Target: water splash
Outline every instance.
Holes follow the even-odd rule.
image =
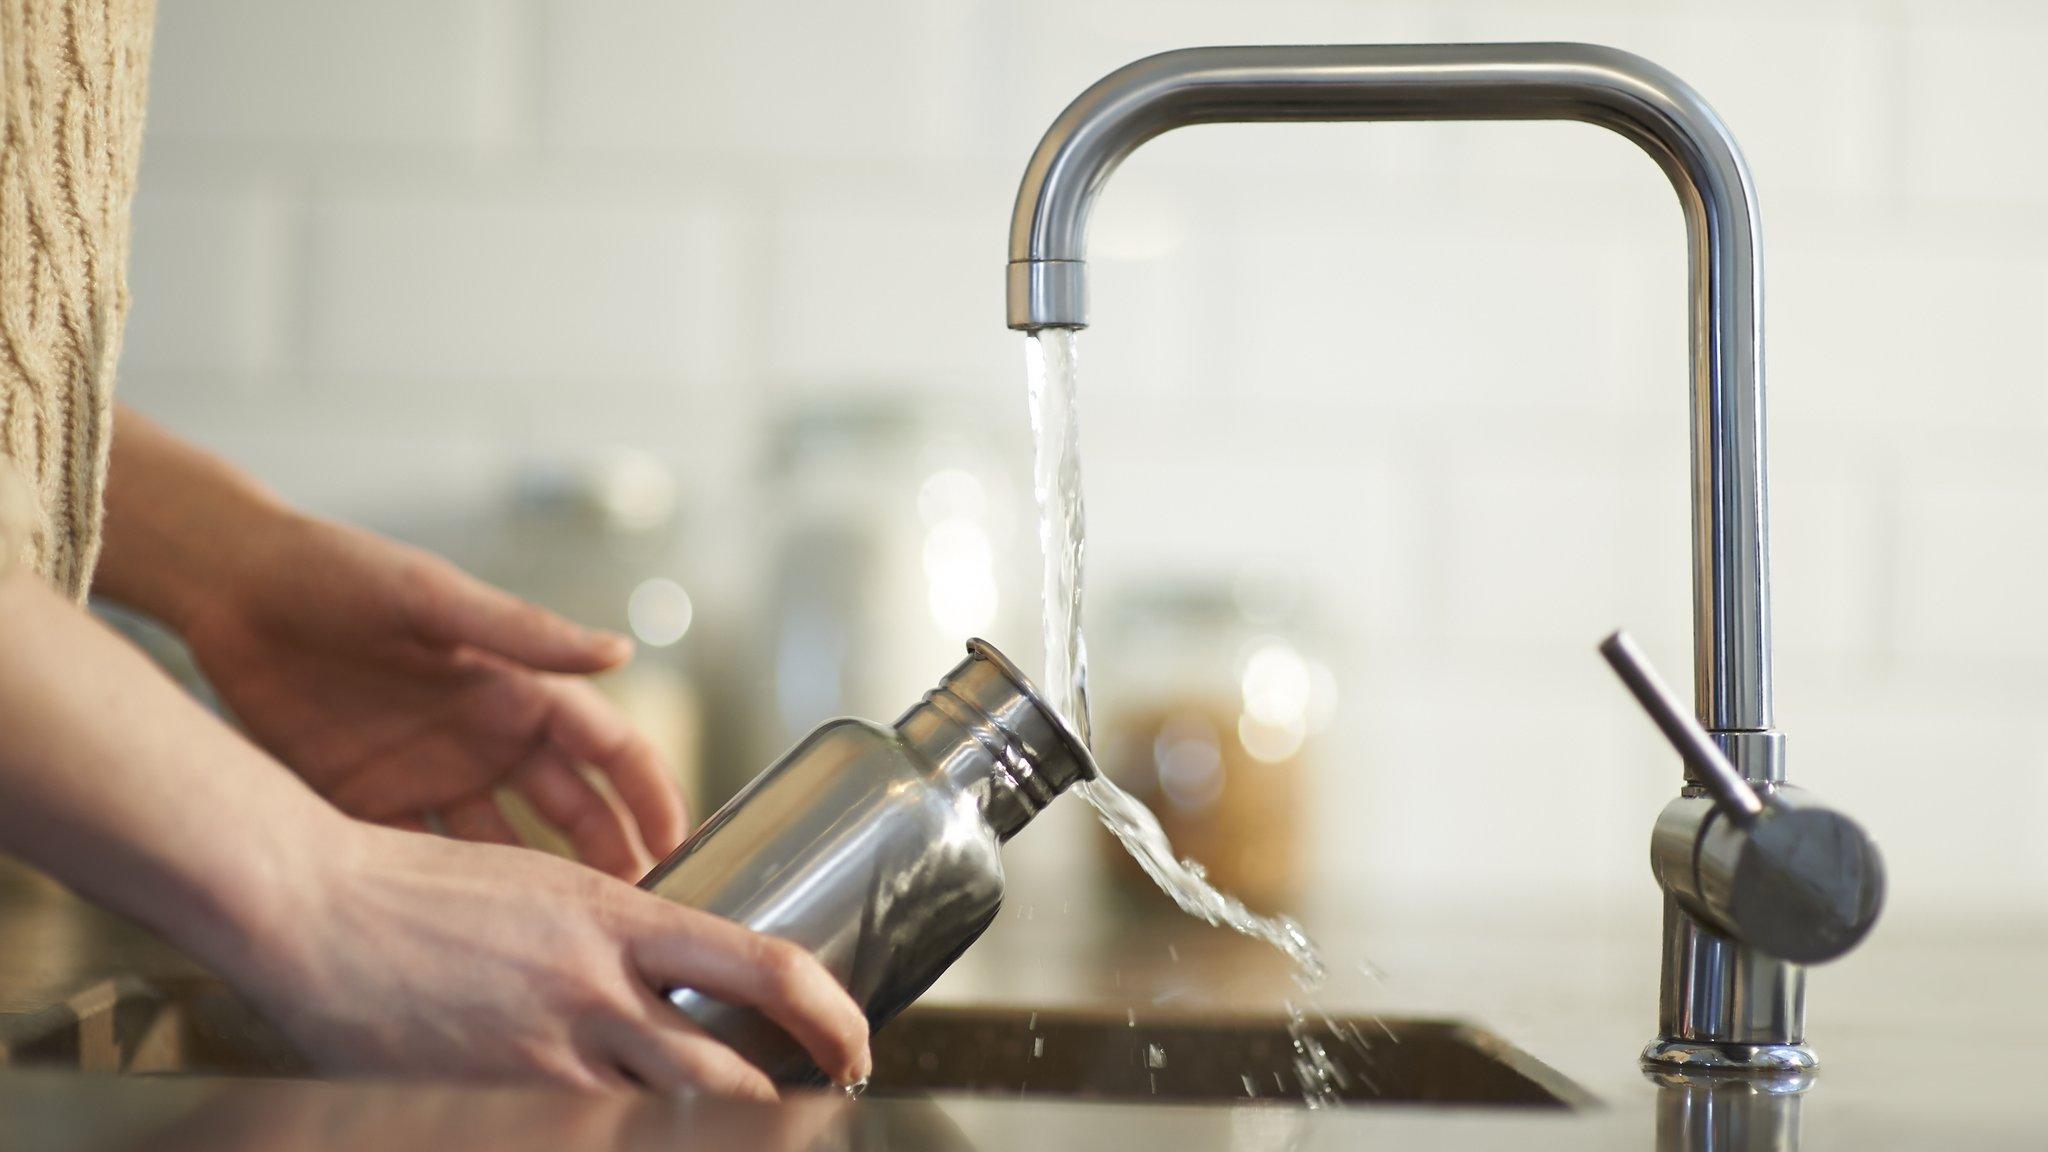
[[[1032,334],[1026,341],[1027,379],[1034,447],[1034,491],[1039,511],[1039,532],[1043,561],[1043,634],[1046,664],[1040,684],[1047,699],[1085,742],[1093,746],[1087,686],[1087,657],[1082,621],[1085,515],[1079,456],[1077,332],[1069,329],[1046,329]],[[1111,832],[1148,875],[1186,913],[1270,944],[1296,965],[1297,982],[1310,989],[1323,981],[1328,971],[1315,944],[1292,918],[1260,916],[1209,882],[1200,864],[1178,857],[1155,816],[1143,803],[1104,777],[1075,786]]]
[[[1341,1106],[1345,1089],[1349,1087],[1350,1080],[1342,1065],[1332,1058],[1326,1046],[1312,1033],[1305,1014],[1301,1007],[1290,1001],[1287,1005],[1289,1021],[1288,1030],[1294,1053],[1292,1061],[1298,1088],[1305,1102],[1311,1109]]]

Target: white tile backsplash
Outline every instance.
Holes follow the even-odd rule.
[[[2024,254],[1957,252],[1927,241],[1872,232],[1821,248],[1790,242],[1773,251],[1769,305],[1773,413],[1782,419],[1837,424],[1889,424],[1903,427],[2048,428],[2048,264]]]
[[[1906,189],[1915,196],[1949,200],[2038,202],[2042,185],[2048,178],[2048,156],[2028,143],[2038,136],[2039,110],[2048,103],[2048,75],[2037,65],[2048,48],[2048,32],[2037,9],[2026,5],[1915,3],[1908,19],[1901,110],[1907,158]]]
[[[1970,655],[1996,661],[2038,661],[2048,643],[2048,522],[2048,462],[2037,462],[2005,472],[1951,477],[1932,467],[1913,466],[1903,487],[1896,545],[1899,645],[1904,655]]]
[[[280,371],[297,327],[295,282],[299,257],[299,206],[288,190],[267,182],[229,180],[155,185],[135,206],[130,309],[121,370],[130,376],[185,371],[203,379],[207,388],[247,386]]]
[[[2030,143],[2047,96],[2048,9],[2014,3],[1545,0],[1354,3],[1337,0],[889,0],[873,5],[442,0],[184,0],[163,6],[135,249],[126,393],[318,508],[375,517],[425,491],[484,492],[519,458],[630,444],[674,460],[706,522],[713,578],[744,590],[762,563],[745,499],[775,415],[821,397],[917,390],[1023,421],[1020,338],[1000,326],[1007,217],[1017,177],[1044,126],[1086,83],[1144,53],[1196,43],[1589,38],[1648,54],[1688,79],[1725,115],[1753,164],[1765,219],[1780,708],[1798,777],[1866,816],[1890,852],[1902,899],[1926,906],[2048,893],[2048,869],[2018,845],[2048,811],[2041,738],[2048,710],[2048,479],[2038,447],[2048,423],[2048,153]],[[1601,632],[1627,623],[1676,681],[1689,677],[1685,244],[1679,208],[1662,174],[1625,140],[1580,124],[1203,127],[1147,144],[1111,183],[1092,233],[1096,327],[1082,338],[1083,403],[1097,587],[1261,564],[1299,575],[1352,679],[1319,785],[1317,854],[1363,893],[1447,901],[1648,899],[1640,840],[1676,772],[1590,653]],[[1962,811],[1920,812],[1927,773],[1968,774],[2011,829],[1991,838]],[[1549,780],[1564,780],[1584,810],[1551,819]]]
[[[1644,833],[1661,800],[1645,797],[1639,776],[1654,777],[1662,764],[1629,763],[1631,717],[1587,706],[1564,677],[1540,679],[1491,675],[1471,664],[1455,663],[1442,670],[1465,678],[1470,696],[1445,695],[1426,681],[1377,680],[1360,741],[1353,737],[1324,759],[1343,799],[1316,807],[1333,874],[1361,878],[1378,899],[1420,899],[1432,894],[1452,905],[1482,902],[1528,909],[1553,905],[1564,891],[1581,903],[1642,898],[1630,869],[1640,867]],[[1530,749],[1546,742],[1559,746],[1534,769]],[[1538,659],[1523,672],[1555,673],[1554,661]]]
[[[1491,445],[1457,449],[1445,465],[1449,493],[1443,509],[1445,545],[1444,629],[1459,638],[1592,643],[1614,627],[1622,583],[1621,481],[1612,461],[1588,457],[1569,444]]]
[[[732,243],[735,224],[718,206],[603,202],[577,204],[474,189],[445,192],[404,189],[325,195],[311,207],[308,365],[319,373],[478,381],[531,380],[566,384],[585,377],[621,376],[648,379],[651,387],[720,386],[731,376],[735,343],[730,289],[743,258]]]
[[[777,336],[766,350],[764,369],[771,379],[813,386],[855,381],[866,387],[941,388],[1021,378],[1023,359],[1019,337],[1003,328],[1003,198],[990,187],[970,191],[997,219],[988,223],[945,211],[927,189],[904,189],[859,196],[831,186],[783,204],[768,250],[760,254],[768,274],[767,314],[773,317]]]
[[[148,123],[151,148],[175,149],[184,141],[230,142],[250,147],[308,142],[336,146],[399,146],[464,151],[501,146],[521,137],[527,117],[523,4],[506,0],[353,0],[345,4],[248,0],[178,0],[159,11]]]
[[[977,150],[989,102],[1001,96],[981,83],[995,41],[981,32],[989,17],[975,6],[932,0],[888,0],[852,5],[823,0],[773,4],[549,1],[546,19],[546,135],[558,146],[637,150],[667,148],[705,154],[761,154],[807,160],[830,156],[912,156]]]
[[[1890,651],[1895,642],[1888,627],[1893,589],[1892,567],[1877,561],[1892,545],[1897,529],[1897,478],[1882,468],[1852,461],[1842,463],[1831,477],[1820,463],[1789,478],[1780,477],[1771,490],[1774,638],[1781,649],[1875,655]]]

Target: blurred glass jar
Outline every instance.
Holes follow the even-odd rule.
[[[595,683],[655,745],[673,771],[694,817],[704,815],[702,711],[685,641],[694,621],[676,479],[666,464],[647,452],[617,447],[578,457],[523,462],[514,472],[502,499],[483,509],[436,509],[394,526],[395,533],[445,556],[473,574],[583,624],[632,636],[637,652],[629,665],[594,678]],[[524,834],[548,847],[559,847],[516,802],[507,811]]]
[[[1212,881],[1259,912],[1283,912],[1299,897],[1309,859],[1306,810],[1318,737],[1334,711],[1336,690],[1329,668],[1298,639],[1308,631],[1295,601],[1273,585],[1200,581],[1135,588],[1106,603],[1101,638],[1090,647],[1094,663],[1096,754],[1105,773],[1153,809],[1180,856],[1202,863]],[[1119,893],[1151,901],[1156,889],[1127,854],[1105,833],[1098,838],[1113,885]]]
[[[1017,478],[1000,462],[1024,458],[995,446],[1024,424],[1021,401],[1009,421],[952,400],[901,393],[812,399],[790,409],[774,426],[761,493],[771,540],[763,608],[766,642],[757,700],[774,701],[753,723],[758,736],[734,765],[750,774],[825,719],[840,715],[888,716],[927,689],[934,670],[955,664],[966,640],[977,635],[1017,650],[1035,633],[1035,616],[1005,575],[1031,571],[1018,539],[1027,526]]]

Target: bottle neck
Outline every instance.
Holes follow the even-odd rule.
[[[974,797],[985,819],[1001,840],[1006,841],[1075,781],[1096,776],[1093,760],[1071,731],[1040,698],[1028,680],[993,647],[976,640],[969,645],[970,655],[895,724],[899,735],[958,790]]]

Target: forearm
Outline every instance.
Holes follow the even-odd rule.
[[[248,564],[250,554],[280,538],[275,526],[291,518],[291,510],[258,482],[225,461],[183,441],[135,411],[117,408],[108,479],[103,547],[93,591],[139,609],[181,630],[210,597],[225,595],[230,574]]]
[[[89,898],[151,927],[232,980],[250,979],[256,941],[272,935],[298,903],[308,901],[313,879],[345,840],[345,820],[246,741],[197,706],[128,645],[28,574],[18,573],[0,583],[0,846],[44,869]]]

